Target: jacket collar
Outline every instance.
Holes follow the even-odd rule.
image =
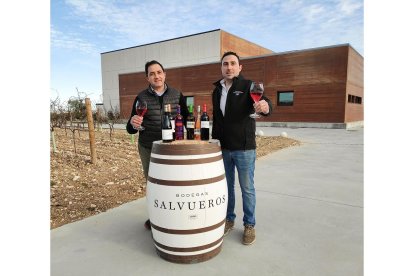
[[[233,78],[233,84],[239,80],[244,80],[244,78],[240,73],[238,76]],[[220,81],[224,79],[222,77],[221,79],[213,83],[215,86],[221,86],[221,85]]]
[[[148,90],[150,94],[158,96],[157,92],[155,91],[151,85],[149,85],[147,90]],[[164,91],[162,95],[166,93],[168,90],[168,86],[166,82],[164,85]]]

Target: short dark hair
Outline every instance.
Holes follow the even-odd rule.
[[[230,51],[229,52],[225,52],[222,57],[221,59],[221,63],[223,61],[224,57],[228,56],[229,55],[233,55],[237,57],[239,63],[240,63],[240,59],[238,55],[237,54],[237,53]]]
[[[160,65],[160,68],[161,66],[163,72],[165,71],[163,66],[162,65],[162,64],[155,60],[150,61],[146,62],[145,67],[145,72],[147,77],[148,75],[148,70],[149,66],[156,64]]]

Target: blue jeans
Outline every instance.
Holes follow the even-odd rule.
[[[223,149],[222,152],[228,190],[228,202],[226,220],[235,221],[236,215],[234,212],[235,206],[235,168],[237,168],[239,182],[242,194],[243,204],[243,213],[244,211],[243,221],[244,225],[250,225],[255,226],[255,211],[256,199],[254,183],[254,175],[256,155],[256,150],[239,150],[231,151]]]

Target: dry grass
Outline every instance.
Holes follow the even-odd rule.
[[[52,143],[50,147],[51,188],[50,197],[51,214],[50,223],[52,229],[99,213],[145,196],[146,183],[141,168],[140,160],[137,152],[136,135],[133,142],[131,142],[131,136],[127,134],[125,130],[115,130],[110,141],[109,130],[97,131],[95,135],[97,151],[97,164],[91,164],[88,131],[75,131],[76,154],[74,149],[72,132],[56,129],[55,136],[58,153],[53,153]],[[263,137],[257,137],[257,154],[258,158],[275,151],[292,146],[299,145],[298,141],[289,138],[279,137]]]

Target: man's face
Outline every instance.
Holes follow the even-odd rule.
[[[233,55],[228,55],[223,58],[222,63],[221,69],[222,71],[222,75],[225,80],[231,80],[235,77],[237,77],[242,69],[242,67],[239,63],[237,57]]]
[[[162,70],[161,66],[157,64],[154,64],[148,67],[148,74],[147,79],[150,84],[155,90],[164,88],[165,79],[166,77],[166,73]]]

